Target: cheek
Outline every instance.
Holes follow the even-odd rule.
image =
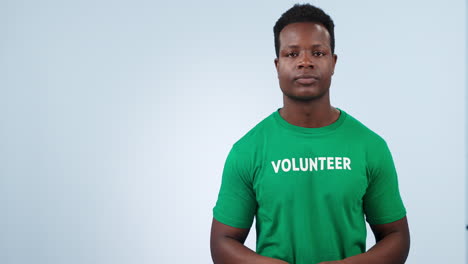
[[[334,69],[333,68],[333,64],[330,62],[328,62],[324,64],[321,68],[322,68],[324,73],[327,72],[325,73],[330,73],[330,74],[332,73]]]
[[[289,83],[289,79],[287,74],[285,72],[281,72],[283,73],[280,73],[278,77],[280,82],[280,83],[285,84]]]
[[[278,67],[278,76],[283,78],[283,79],[287,77],[288,75],[288,71],[287,71],[285,66],[283,65],[282,65]]]

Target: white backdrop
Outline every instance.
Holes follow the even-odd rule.
[[[2,161],[0,168],[0,263],[12,264],[31,263],[211,263],[209,240],[212,210],[217,198],[224,162],[231,145],[258,122],[283,104],[273,63],[274,51],[272,27],[281,14],[293,5],[293,1],[135,1],[13,1],[0,1],[0,157]],[[338,61],[331,89],[332,104],[350,113],[386,139],[392,151],[399,175],[401,193],[407,208],[412,240],[408,263],[465,263],[465,195],[466,63],[466,3],[462,1],[324,1],[313,1],[333,17],[336,25],[336,50]],[[255,248],[254,226],[247,241],[248,247]],[[374,240],[369,231],[368,247]]]

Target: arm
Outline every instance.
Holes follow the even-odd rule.
[[[275,259],[259,255],[244,245],[245,240],[251,228],[246,229],[231,227],[220,222],[213,218],[211,230],[210,244],[212,259],[215,264],[288,264],[287,262],[277,259]]]
[[[410,238],[405,209],[399,191],[397,174],[394,162],[388,146],[384,140],[381,138],[369,147],[367,157],[367,173],[369,184],[363,199],[363,206],[364,212],[376,239],[376,244],[365,253],[350,257],[345,259],[343,263],[350,264],[370,264],[374,263],[385,264],[400,264],[404,263],[408,255],[410,244]],[[389,216],[392,215],[401,215],[399,221]],[[385,223],[383,219],[394,222]]]
[[[397,221],[388,224],[370,225],[377,243],[367,252],[350,257],[340,261],[323,262],[320,264],[397,264],[401,264],[405,263],[409,251],[410,243],[410,235],[406,215],[405,217]]]

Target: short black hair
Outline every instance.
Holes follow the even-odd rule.
[[[321,9],[312,5],[308,4],[295,4],[294,6],[281,15],[281,16],[277,21],[273,29],[274,33],[274,37],[275,47],[276,56],[279,57],[279,52],[280,44],[279,35],[282,29],[286,26],[293,23],[304,22],[313,22],[322,24],[328,31],[330,36],[330,44],[332,53],[334,54],[335,45],[334,28],[334,23],[330,16]]]

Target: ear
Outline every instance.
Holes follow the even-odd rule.
[[[333,65],[332,76],[334,73],[334,71],[338,57],[336,54],[333,54],[333,59],[332,57],[333,61]]]
[[[279,60],[280,59],[276,58],[274,60],[275,67],[278,73],[278,66]]]

